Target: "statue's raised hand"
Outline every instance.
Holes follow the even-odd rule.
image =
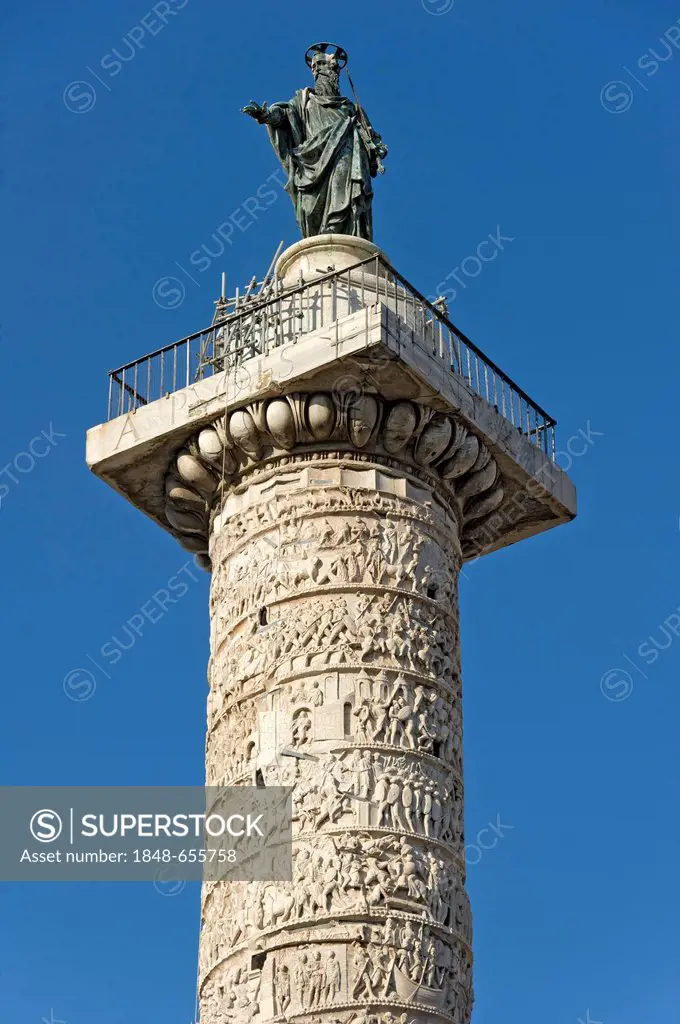
[[[254,101],[252,101],[242,108],[242,112],[250,116],[261,124],[267,123],[267,103],[259,104]]]

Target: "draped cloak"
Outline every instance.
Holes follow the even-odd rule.
[[[332,232],[358,236],[372,240],[372,167],[367,148],[359,129],[358,115],[354,104],[343,96],[318,96],[312,89],[306,88],[298,91],[289,102],[273,104],[269,109],[267,128],[272,145],[288,176],[288,181],[285,187],[292,200],[303,237]]]

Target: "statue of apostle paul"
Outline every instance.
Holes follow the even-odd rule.
[[[305,59],[314,77],[316,87],[300,89],[291,100],[270,105],[251,102],[242,111],[266,126],[274,149],[288,176],[286,188],[293,202],[299,227],[304,237],[334,232],[372,240],[372,178],[383,171],[381,161],[387,154],[387,148],[368,120],[362,108],[340,94],[339,77],[347,62],[347,53],[335,44],[317,43],[307,51]]]

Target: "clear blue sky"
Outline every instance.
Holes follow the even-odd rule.
[[[452,306],[453,320],[559,420],[560,447],[590,428],[593,442],[570,468],[581,498],[577,522],[482,560],[461,581],[468,843],[491,821],[514,826],[468,870],[476,924],[476,1024],[576,1024],[589,1018],[609,1024],[664,1024],[678,1018],[678,747],[680,639],[659,629],[680,604],[680,499],[677,460],[678,298],[677,104],[680,51],[658,40],[680,18],[680,7],[665,0],[522,0],[455,0],[396,0],[316,2],[238,4],[189,0],[161,28],[143,1],[10,0],[4,15],[1,67],[5,79],[3,389],[0,461],[16,478],[0,477],[4,591],[0,781],[13,784],[188,784],[202,781],[208,626],[208,580],[202,576],[98,683],[91,700],[69,701],[61,685],[66,672],[87,662],[187,559],[171,539],[88,473],[84,461],[84,431],[106,415],[106,370],[207,325],[223,268],[234,285],[265,269],[278,242],[298,238],[291,205],[280,195],[205,272],[193,272],[190,257],[278,166],[263,130],[238,112],[245,101],[285,99],[309,80],[302,54],[318,38],[345,45],[362,101],[390,147],[387,175],[376,184],[375,234],[398,269],[428,295],[496,229],[513,239],[477,277],[466,277]],[[187,1024],[192,1019],[199,903],[195,884],[171,897],[141,884],[0,885],[0,1021],[9,1024],[62,1020],[72,1024]],[[186,298],[173,310],[153,302],[154,283],[172,274],[184,279]],[[49,425],[61,435],[34,467],[19,454]],[[626,683],[602,676],[615,667],[629,670],[635,689],[624,699]]]

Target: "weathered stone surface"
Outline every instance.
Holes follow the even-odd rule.
[[[338,271],[351,267],[378,254],[381,250],[371,242],[359,237],[351,237],[332,234],[322,234],[305,239],[290,246],[281,255],[277,263],[277,275],[285,286],[293,287],[297,285],[301,277],[306,282],[310,282],[327,273],[331,269]]]
[[[330,440],[326,451],[276,464],[272,473],[265,462],[244,472],[240,486],[229,488],[214,518],[210,537],[212,625],[207,776],[209,784],[293,785],[294,789],[294,875],[292,883],[235,883],[205,887],[200,969],[201,1020],[211,1024],[228,1019],[263,1022],[275,1019],[333,1021],[408,1012],[408,1020],[469,1022],[472,1002],[470,909],[464,886],[462,731],[457,598],[457,576],[461,564],[459,507],[454,496],[449,507],[430,487],[363,454],[354,462],[337,456]]]

